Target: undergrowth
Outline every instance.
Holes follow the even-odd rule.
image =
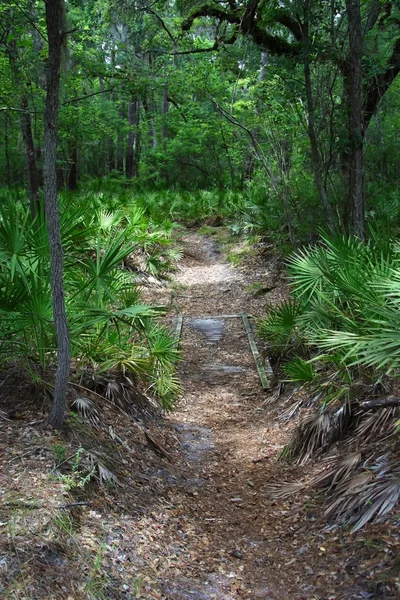
[[[371,519],[385,517],[400,500],[399,443],[397,426],[399,417],[400,398],[396,395],[397,375],[400,365],[400,339],[398,334],[400,319],[400,248],[397,242],[372,235],[367,243],[346,236],[324,237],[318,245],[294,253],[288,260],[288,270],[291,286],[291,297],[279,306],[271,309],[258,325],[259,333],[268,341],[270,356],[281,369],[281,378],[288,384],[296,387],[295,398],[282,413],[282,418],[292,418],[295,413],[306,408],[308,415],[300,424],[282,454],[283,459],[303,464],[326,452],[335,444],[339,443],[339,458],[332,458],[329,469],[307,485],[322,486],[330,491],[326,514],[350,525],[356,531]],[[298,491],[305,485],[288,485],[271,491],[278,497]]]

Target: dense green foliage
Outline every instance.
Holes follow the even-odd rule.
[[[164,309],[145,305],[140,302],[140,276],[161,275],[172,268],[177,251],[169,251],[169,231],[152,223],[138,206],[131,204],[115,213],[108,210],[103,197],[94,202],[92,212],[87,211],[87,196],[71,198],[67,195],[61,197],[61,223],[65,255],[65,287],[73,357],[75,361],[75,374],[79,377],[88,372],[94,375],[109,372],[116,374],[129,374],[133,380],[141,380],[160,400],[164,407],[169,408],[179,393],[179,386],[174,377],[174,364],[179,357],[174,338],[165,328],[153,321]],[[34,380],[48,387],[49,375],[48,370],[55,361],[55,346],[49,278],[49,252],[46,228],[42,212],[31,221],[25,196],[2,192],[0,213],[0,261],[1,364],[15,359],[32,374]]]
[[[217,211],[221,190],[243,190],[247,198],[244,220],[242,203],[237,208],[237,221],[247,224],[255,218],[257,228],[285,232],[293,244],[316,235],[320,225],[351,229],[352,191],[348,189],[354,140],[345,122],[352,111],[348,86],[349,44],[347,37],[347,2],[215,2],[194,4],[100,0],[85,3],[78,0],[68,3],[68,54],[64,60],[63,88],[60,106],[58,176],[60,186],[74,189],[91,179],[102,180],[149,190],[208,190],[217,194],[212,209]],[[362,52],[363,114],[362,136],[365,164],[366,221],[381,219],[397,223],[399,215],[396,199],[398,167],[397,117],[398,113],[399,19],[397,3],[364,2],[360,8],[365,25]],[[44,32],[44,7],[42,2],[10,2],[1,5],[0,71],[1,75],[0,106],[0,186],[25,185],[24,151],[27,143],[26,119],[30,120],[34,161],[40,186],[43,155],[43,104],[47,49]],[[190,204],[196,204],[198,197],[189,197]],[[170,201],[160,195],[162,206]]]
[[[317,246],[298,251],[290,257],[288,265],[293,296],[281,306],[272,309],[259,324],[259,333],[269,341],[271,355],[282,360],[283,380],[306,390],[307,394],[288,408],[286,414],[291,416],[306,404],[314,411],[301,423],[282,455],[283,458],[303,462],[324,452],[339,440],[347,440],[347,452],[354,450],[309,485],[326,485],[334,496],[326,512],[345,522],[354,524],[354,532],[376,516],[382,516],[391,510],[400,498],[400,483],[396,448],[399,398],[391,394],[400,365],[399,312],[400,289],[399,285],[400,257],[398,243],[372,235],[368,243],[349,237],[326,238]],[[377,458],[376,444],[385,440],[386,452]],[[278,490],[277,494],[282,496],[300,488],[290,485],[286,490]]]

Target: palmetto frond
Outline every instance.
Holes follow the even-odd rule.
[[[86,422],[90,423],[93,427],[98,428],[100,425],[101,421],[99,412],[95,406],[93,401],[86,397],[79,396],[72,402],[71,407],[79,413]]]
[[[380,519],[389,513],[400,500],[400,467],[398,463],[389,453],[375,459],[375,461],[364,466],[363,470],[357,472],[350,477],[343,477],[337,486],[325,512],[327,516],[335,516],[338,521],[353,525],[352,533],[357,531],[372,519]]]
[[[259,321],[257,325],[258,331],[260,336],[265,338],[272,347],[278,349],[283,349],[290,345],[292,346],[299,334],[298,325],[300,316],[303,314],[304,306],[294,299],[290,299],[285,301],[278,307],[270,309],[267,316]]]
[[[307,484],[303,482],[293,482],[291,483],[286,483],[274,485],[269,485],[267,488],[268,496],[274,499],[278,500],[285,499],[302,490],[307,487]]]
[[[313,457],[327,450],[346,432],[347,428],[351,425],[353,413],[350,403],[346,402],[337,409],[330,408],[326,409],[319,413],[313,414],[304,420],[297,428],[293,437],[289,443],[286,451],[283,456],[291,460],[296,460],[299,464],[303,464]]]
[[[330,459],[331,465],[319,475],[306,482],[286,483],[268,487],[268,492],[273,499],[283,499],[305,488],[326,488],[330,491],[325,515],[330,518],[334,518],[338,522],[353,526],[351,532],[356,532],[371,520],[379,520],[389,514],[400,500],[400,469],[398,458],[390,453],[385,454],[373,459],[362,460],[361,452],[355,452],[335,460]]]
[[[314,370],[312,362],[306,361],[299,357],[295,357],[294,359],[286,363],[284,367],[284,371],[287,377],[287,381],[291,382],[308,383],[308,384],[314,382],[317,376]]]
[[[398,417],[399,411],[396,407],[381,409],[375,412],[370,412],[362,416],[358,425],[354,433],[354,437],[362,440],[364,444],[369,444],[383,437],[393,434],[395,429],[396,419]]]
[[[332,434],[331,431],[331,420],[328,412],[323,413],[311,416],[305,420],[299,427],[295,435],[288,446],[288,457],[292,458],[297,457],[299,463],[303,465],[310,457],[315,455],[322,448],[328,447],[331,443]]]
[[[81,465],[87,469],[89,473],[93,474],[97,479],[100,485],[116,486],[114,485],[122,486],[122,484],[119,480],[116,474],[108,467],[104,463],[101,457],[99,457],[96,452],[85,450],[84,451],[82,456]]]
[[[123,217],[122,212],[118,211],[113,212],[109,210],[105,209],[101,209],[97,211],[96,218],[97,226],[99,231],[103,234],[108,234],[117,228],[121,221]]]

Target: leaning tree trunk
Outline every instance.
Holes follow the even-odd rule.
[[[346,0],[346,4],[348,19],[349,41],[349,53],[345,73],[345,87],[347,91],[348,112],[349,116],[349,197],[351,208],[351,216],[352,232],[363,240],[365,236],[365,208],[364,185],[364,167],[363,144],[364,135],[362,109],[362,70],[363,36],[360,4],[360,0]]]
[[[57,126],[59,106],[59,90],[62,52],[66,34],[65,23],[65,9],[64,0],[46,0],[46,20],[49,50],[47,66],[47,88],[45,109],[44,154],[44,190],[45,208],[50,248],[50,274],[54,320],[57,343],[58,362],[55,383],[53,404],[49,422],[56,428],[61,429],[63,425],[66,405],[66,399],[70,365],[70,345],[65,303],[63,280],[63,254],[61,238],[57,188]]]

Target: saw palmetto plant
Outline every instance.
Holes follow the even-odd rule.
[[[268,311],[267,316],[259,320],[257,327],[260,336],[266,339],[269,346],[270,351],[275,355],[287,354],[291,350],[301,347],[303,340],[299,325],[299,317],[304,313],[304,305],[295,298],[290,298],[283,302],[277,307],[271,307]]]
[[[164,309],[141,304],[136,274],[124,269],[124,261],[139,247],[145,248],[150,261],[154,253],[153,272],[165,271],[178,255],[173,253],[163,262],[158,248],[167,256],[170,244],[170,232],[163,232],[160,225],[155,229],[149,222],[142,209],[135,211],[131,208],[127,215],[120,211],[114,214],[106,210],[93,210],[79,202],[79,198],[69,202],[61,198],[61,225],[65,256],[65,289],[75,373],[78,377],[87,369],[113,373],[116,378],[125,370],[135,375],[135,383],[151,389],[160,400],[165,396],[166,408],[171,406],[180,390],[174,378],[174,365],[178,357],[173,337],[156,322]],[[9,194],[0,207],[0,361],[19,360],[22,365],[28,360],[30,372],[36,364],[40,372],[37,379],[43,380],[46,371],[55,361],[55,344],[49,283],[49,256],[46,226],[43,214],[39,214],[32,223],[26,201]]]
[[[329,489],[327,516],[352,525],[354,532],[373,518],[381,518],[391,510],[400,498],[400,484],[395,451],[386,459],[377,459],[373,444],[391,438],[385,443],[393,446],[398,409],[393,402],[385,406],[378,402],[376,406],[363,400],[373,401],[376,395],[392,385],[391,377],[400,365],[400,249],[396,243],[385,240],[378,244],[373,235],[366,244],[355,238],[339,237],[324,238],[318,246],[296,252],[289,260],[288,266],[292,289],[292,298],[281,307],[274,308],[259,325],[260,334],[270,338],[289,360],[283,367],[283,379],[303,389],[303,400],[293,399],[296,406],[308,407],[308,416],[301,422],[282,454],[282,458],[302,464],[321,455],[339,441],[350,448],[358,448],[357,453],[334,459],[330,472],[315,479],[310,485],[322,485]],[[276,497],[295,492],[302,487],[301,483],[270,491]],[[297,355],[293,357],[294,339],[304,340],[302,346],[295,348]]]

